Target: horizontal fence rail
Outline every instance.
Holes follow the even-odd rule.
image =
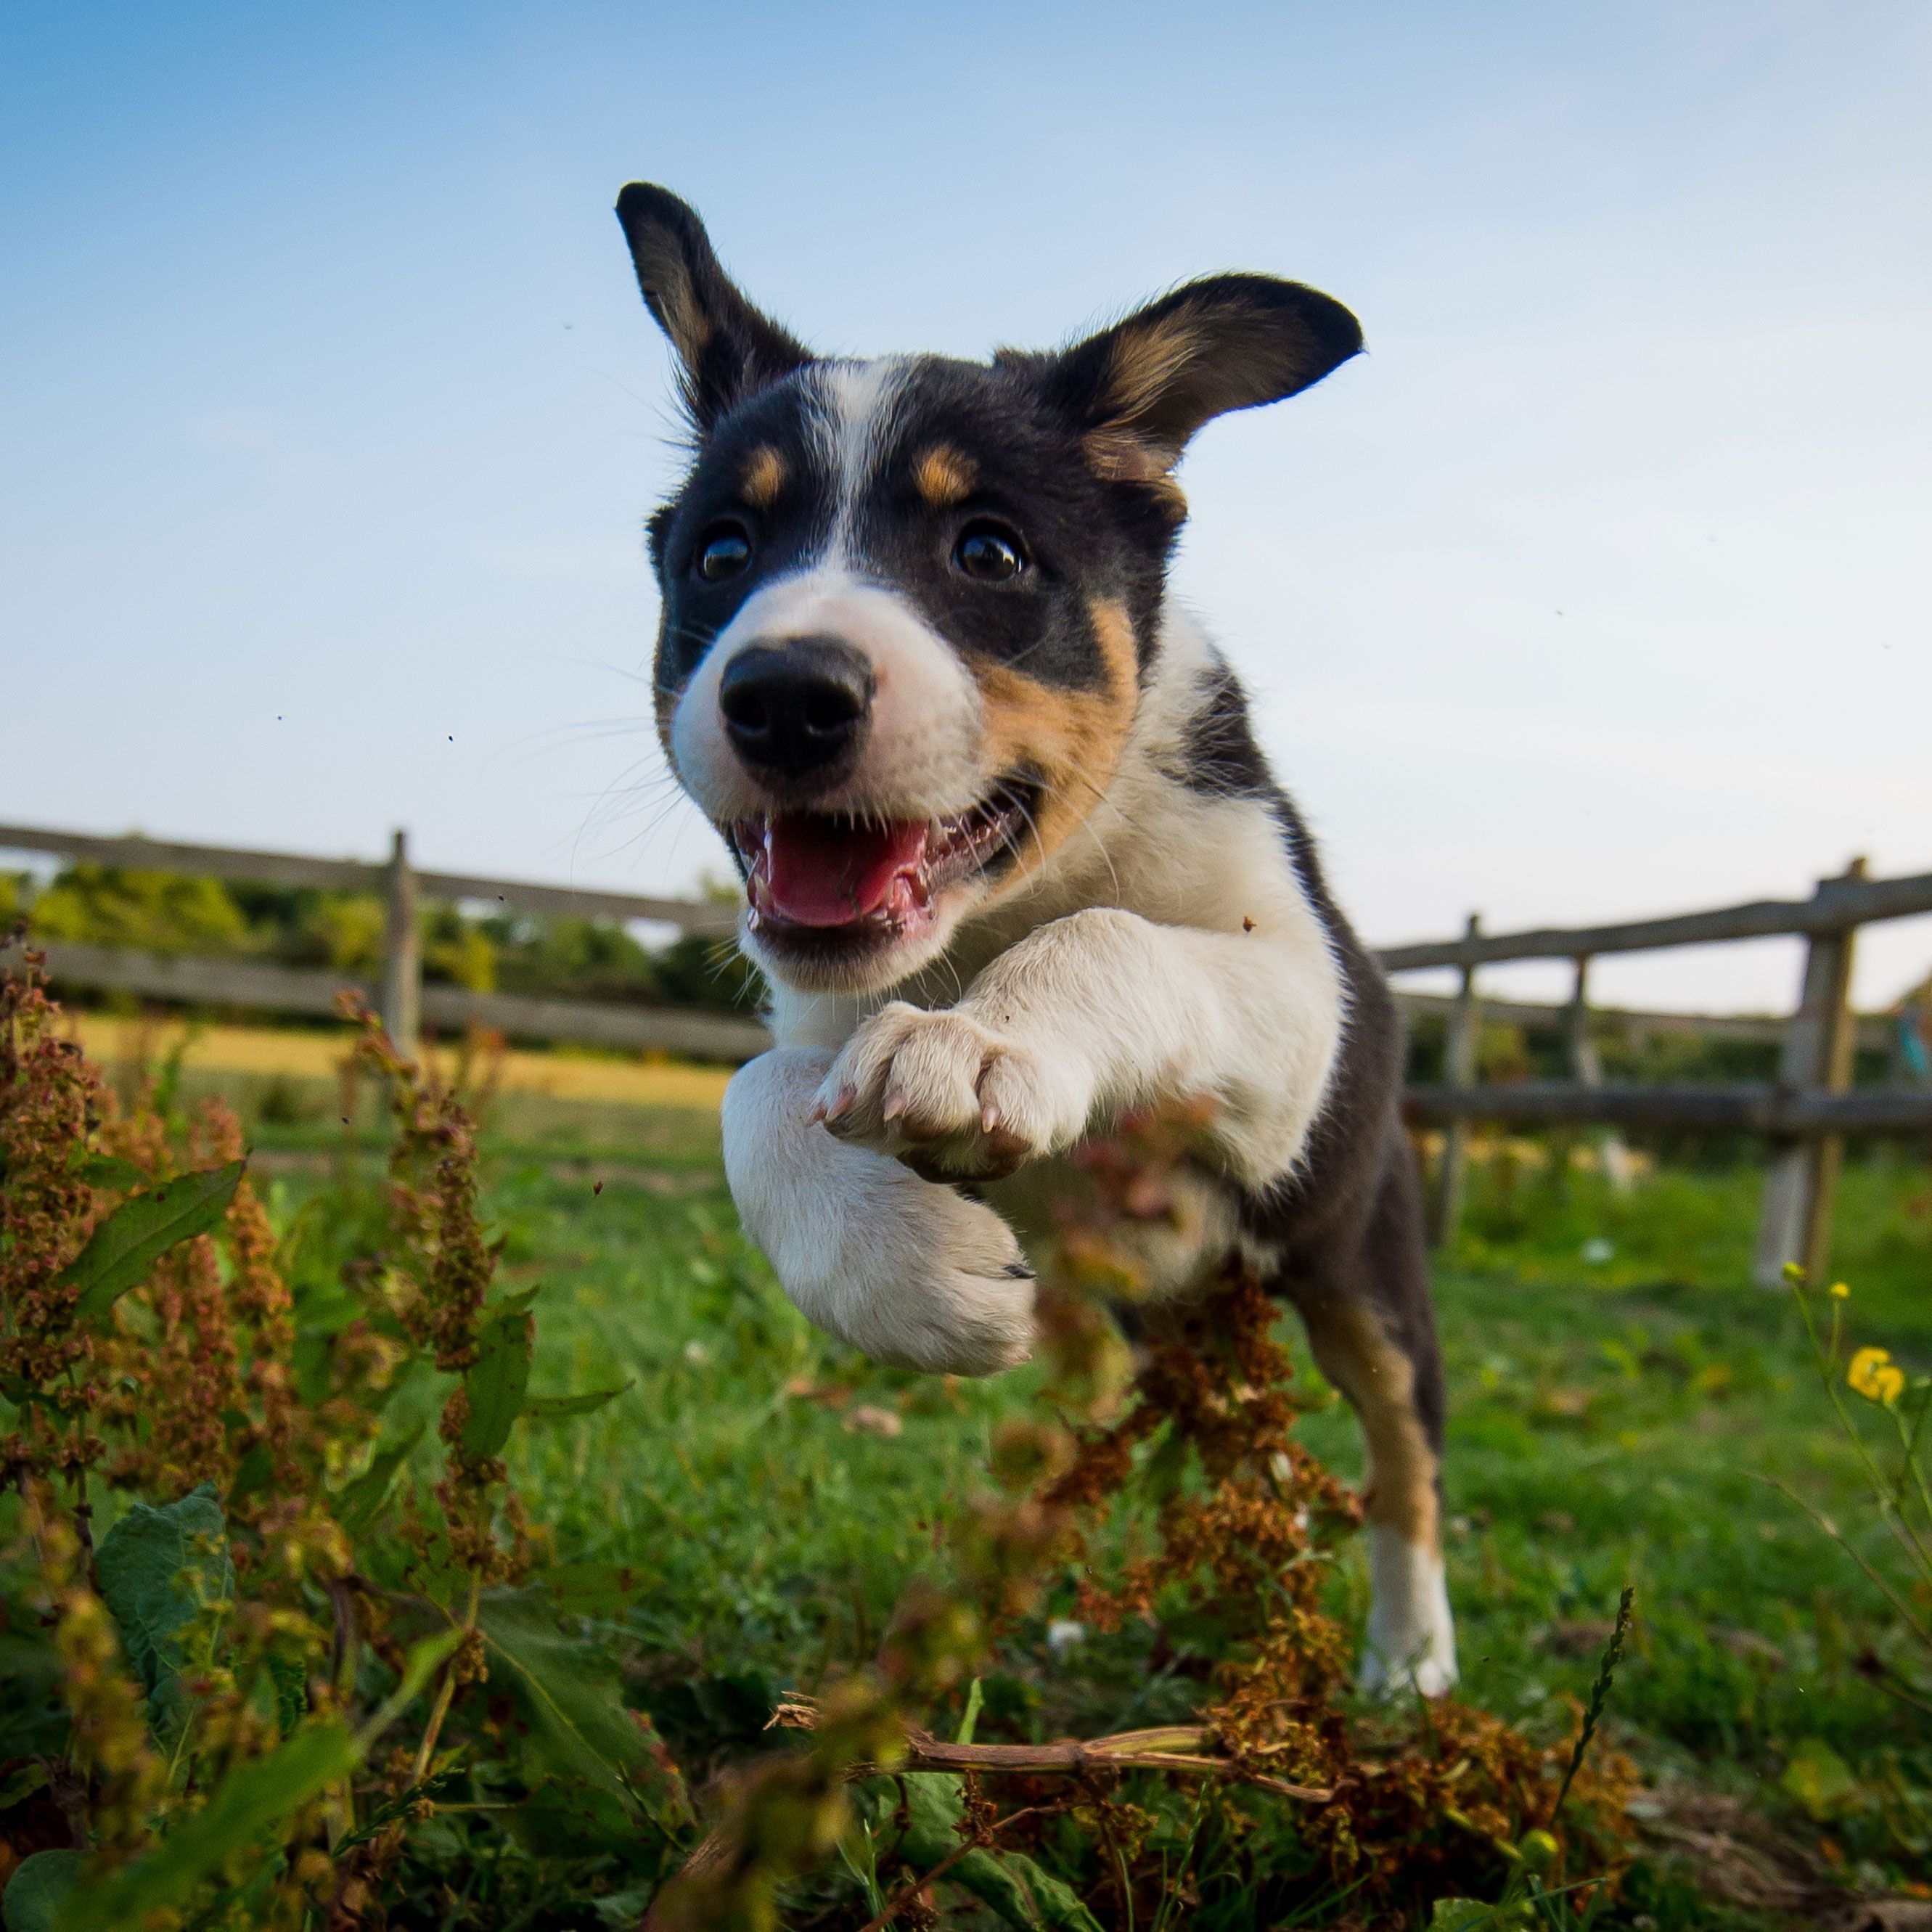
[[[1790,1024],[1785,1017],[1766,1014],[1714,1014],[1593,1006],[1588,1009],[1589,1023],[1598,1035],[1614,1034],[1633,1044],[1654,1038],[1708,1039],[1760,1045],[1780,1044]],[[1566,1004],[1498,999],[1484,995],[1481,1004],[1485,1022],[1519,1027],[1528,1033],[1563,1032],[1572,1024],[1571,1009]],[[1397,987],[1394,995],[1406,1019],[1445,1019],[1454,1011],[1457,996]],[[1862,1052],[1888,1052],[1894,1043],[1895,1024],[1883,1015],[1865,1014],[1855,1016],[1857,1042]]]
[[[574,1001],[430,985],[421,990],[421,1018],[441,1032],[461,1033],[473,1023],[518,1039],[678,1054],[694,1058],[740,1062],[766,1050],[771,1036],[754,1018],[685,1008],[632,1006],[611,1001]],[[159,954],[65,941],[42,941],[49,978],[54,984],[130,992],[144,998],[184,1004],[244,1006],[273,1012],[314,1016],[333,1016],[345,992],[374,1004],[376,990],[352,975],[215,957]]]
[[[1750,1133],[1768,1138],[1772,1150],[1754,1272],[1768,1287],[1793,1261],[1820,1273],[1828,1258],[1831,1208],[1846,1135],[1932,1133],[1932,1088],[1904,1058],[1899,1020],[1851,1012],[1849,990],[1856,928],[1879,920],[1932,913],[1932,873],[1874,880],[1860,862],[1802,900],[1769,901],[1615,924],[1488,934],[1473,916],[1461,938],[1383,948],[1376,956],[1390,974],[1449,968],[1460,972],[1460,989],[1450,995],[1397,988],[1405,1017],[1442,1021],[1444,1081],[1409,1088],[1404,1108],[1411,1125],[1441,1130],[1432,1190],[1432,1222],[1438,1241],[1453,1236],[1462,1209],[1471,1124],[1596,1130],[1606,1170],[1627,1172],[1621,1129]],[[765,1050],[770,1036],[751,1016],[469,991],[422,982],[418,910],[422,898],[500,906],[531,914],[664,923],[684,933],[722,938],[735,930],[738,910],[730,904],[415,869],[401,832],[382,863],[0,824],[0,847],[107,866],[380,895],[386,908],[382,982],[374,990],[349,975],[241,959],[161,955],[60,941],[46,944],[50,977],[58,982],[190,1004],[244,1006],[291,1014],[329,1015],[345,989],[376,1000],[391,1035],[405,1052],[415,1052],[422,1023],[454,1031],[477,1023],[525,1040],[588,1043],[738,1062]],[[1696,1015],[1593,1008],[1587,998],[1590,962],[1600,956],[1778,937],[1802,938],[1807,948],[1800,998],[1790,1016]],[[1636,1086],[1604,1082],[1598,1040],[1619,1032],[1625,1040],[1688,1035],[1778,1047],[1775,1083]],[[1480,1029],[1488,1021],[1564,1036],[1573,1080],[1482,1084],[1477,1079]],[[1489,999],[1478,988],[1478,968],[1505,962],[1554,958],[1574,962],[1573,995],[1563,1004]],[[1890,1054],[1893,1074],[1886,1088],[1852,1089],[1853,1062],[1858,1050]]]
[[[0,824],[0,849],[39,852],[108,866],[212,877],[237,881],[380,894],[387,890],[394,863],[335,860],[130,837],[109,838]],[[685,932],[727,937],[736,930],[737,910],[728,903],[667,898],[414,869],[412,874],[418,894],[445,901],[492,902],[532,914],[618,921],[640,920],[670,925]]]
[[[1865,923],[1932,912],[1932,872],[1887,880],[1849,878],[1823,882],[1810,900],[1760,902],[1709,911],[1592,928],[1536,929],[1512,934],[1468,934],[1460,939],[1382,948],[1377,956],[1390,972],[1532,959],[1569,959],[1766,938],[1836,934]]]
[[[1932,1090],[1921,1093],[1875,1090],[1844,1093],[1792,1093],[1762,1083],[1714,1084],[1688,1088],[1634,1085],[1588,1087],[1571,1083],[1526,1082],[1469,1087],[1419,1086],[1408,1089],[1404,1100],[1405,1116],[1418,1124],[1441,1125],[1461,1120],[1526,1126],[1592,1124],[1799,1136],[1826,1133],[1932,1132]]]

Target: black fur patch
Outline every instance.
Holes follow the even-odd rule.
[[[734,410],[702,442],[682,489],[650,520],[651,554],[663,598],[656,682],[662,698],[674,698],[745,601],[764,584],[807,565],[829,533],[832,507],[814,432],[808,375],[800,372],[768,387]],[[741,530],[752,542],[752,566],[740,575],[715,584],[698,574],[698,558],[710,536],[724,528]],[[748,460],[761,446],[777,452],[783,478],[776,500],[754,506],[742,494]]]
[[[931,359],[904,364],[852,524],[855,568],[908,598],[935,631],[967,658],[1010,666],[1046,686],[1084,691],[1103,686],[1108,662],[1090,616],[1096,602],[1115,602],[1127,610],[1143,666],[1152,652],[1166,568],[1177,527],[1166,514],[1150,514],[1144,489],[1096,477],[1084,458],[1076,428],[1046,406],[1036,370]],[[673,700],[744,602],[762,586],[808,566],[830,540],[841,480],[830,470],[826,372],[820,364],[789,376],[728,412],[703,442],[680,493],[650,520],[651,550],[664,598],[657,682],[662,697]],[[990,522],[1013,533],[1026,556],[1026,568],[1010,583],[988,584],[964,575],[956,560],[961,538],[972,526]],[[971,466],[972,487],[959,500],[935,506],[919,488],[916,470],[925,452],[942,442]],[[753,546],[751,566],[722,584],[705,583],[695,568],[706,541],[722,528],[742,531]],[[746,460],[762,445],[778,452],[784,481],[773,502],[753,506],[742,494]]]
[[[1274,784],[1264,756],[1254,737],[1246,694],[1232,672],[1219,664],[1202,683],[1201,702],[1186,723],[1180,768],[1168,774],[1204,796],[1233,798],[1264,797],[1274,792]]]

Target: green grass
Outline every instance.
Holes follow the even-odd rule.
[[[1660,1172],[1622,1198],[1586,1174],[1568,1183],[1490,1171],[1480,1179],[1466,1238],[1438,1288],[1454,1409],[1446,1472],[1448,1552],[1469,1698],[1535,1730],[1556,1730],[1587,1682],[1622,1585],[1638,1586],[1640,1632],[1614,1696],[1610,1741],[1636,1756],[1668,1809],[1683,1789],[1747,1798],[1780,1831],[1867,1884],[1922,1880],[1932,1834],[1932,1726],[1876,1681],[1887,1666],[1916,1674],[1877,1592],[1766,1478],[1784,1480],[1834,1514],[1881,1563],[1883,1543],[1820,1385],[1790,1298],[1750,1288],[1745,1276],[1757,1183],[1753,1172]],[[513,1283],[541,1282],[536,1387],[546,1392],[632,1382],[622,1398],[587,1420],[520,1436],[514,1477],[565,1558],[632,1566],[645,1586],[608,1627],[641,1702],[698,1769],[755,1749],[772,1691],[812,1687],[870,1651],[906,1579],[938,1556],[944,1526],[981,1481],[992,1426],[1034,1396],[1033,1371],[976,1384],[878,1370],[808,1326],[738,1233],[716,1163],[715,1126],[700,1118],[581,1110],[514,1120],[491,1138],[492,1202]],[[1072,1602],[1066,1577],[988,1684],[988,1736],[1052,1736],[1157,1721],[1186,1710],[1195,1688],[1133,1631],[1053,1653],[1043,1624]],[[1855,1168],[1846,1178],[1837,1271],[1851,1278],[1858,1339],[1882,1342],[1909,1362],[1932,1354],[1932,1180],[1903,1157]],[[1686,1926],[1771,1923],[1714,1904],[1696,1868],[1641,1867],[1614,1922]],[[298,1195],[330,1138],[317,1130],[263,1127],[258,1136]],[[1352,1420],[1332,1397],[1302,1426],[1318,1454],[1352,1474],[1361,1460]],[[1806,1814],[1783,1781],[1795,1753],[1802,1763],[1843,1762],[1850,1781]],[[1336,1603],[1360,1625],[1366,1586],[1358,1552],[1336,1569]],[[1585,1260],[1584,1244],[1609,1241],[1608,1260]]]

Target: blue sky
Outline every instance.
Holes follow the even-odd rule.
[[[1345,896],[1371,938],[1394,942],[1460,925],[1580,921],[1798,890],[1862,850],[1883,872],[1932,868],[1932,14],[1916,4],[1693,5],[812,7],[92,6],[8,10],[0,26],[0,817],[370,856],[404,824],[425,863],[657,890],[722,867],[710,832],[670,794],[642,716],[655,609],[638,526],[677,468],[664,352],[639,303],[609,204],[626,178],[658,178],[696,202],[740,279],[817,345],[855,351],[1050,342],[1190,274],[1243,266],[1311,280],[1363,316],[1371,352],[1296,401],[1209,426],[1183,471],[1194,512],[1177,580],[1252,682],[1267,744],[1324,837]],[[1740,1006],[1790,998],[1792,954],[1772,945],[1605,964],[1605,995]],[[1932,935],[1924,922],[1872,935],[1860,991],[1883,998],[1925,970]]]

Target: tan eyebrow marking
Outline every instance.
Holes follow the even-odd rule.
[[[934,508],[944,508],[960,502],[970,494],[976,479],[976,466],[971,459],[950,446],[938,445],[926,450],[914,467],[914,482],[921,495]]]
[[[753,452],[747,461],[741,479],[741,492],[745,500],[754,508],[768,510],[778,498],[785,479],[784,464],[777,450],[769,446],[760,446]]]

